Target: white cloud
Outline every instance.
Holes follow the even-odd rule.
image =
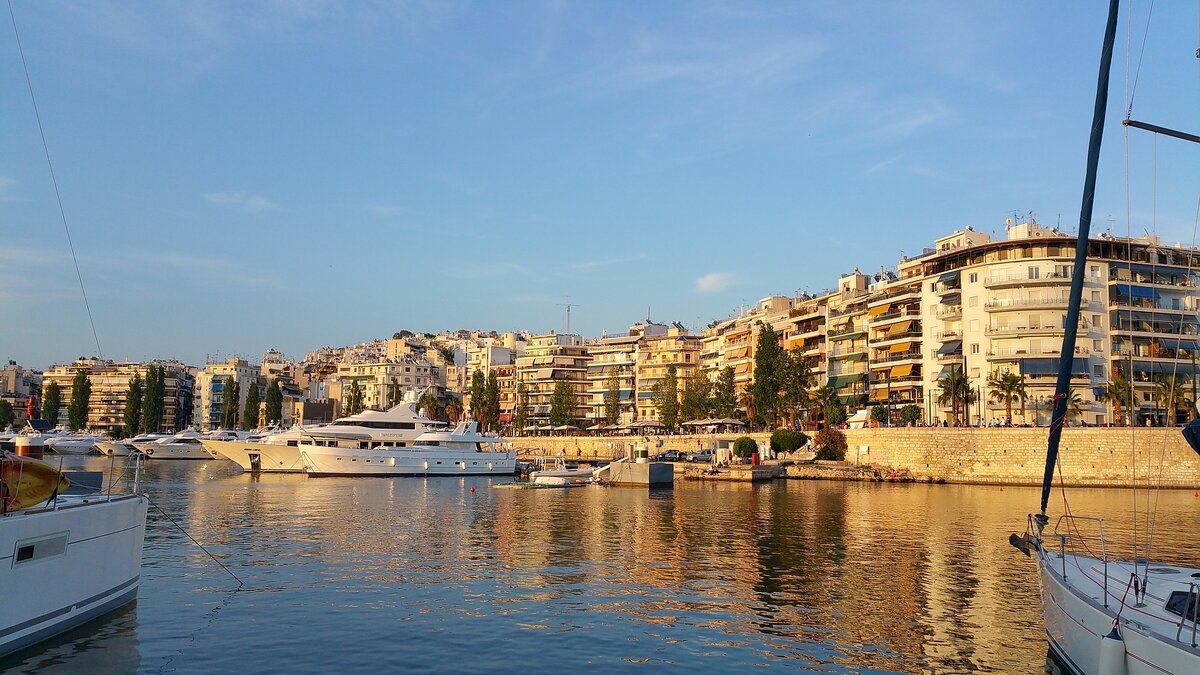
[[[696,292],[705,293],[714,293],[722,291],[726,289],[734,283],[735,279],[733,273],[723,272],[714,272],[702,276],[696,279],[694,286]]]
[[[629,256],[592,260],[579,262],[571,264],[571,268],[578,271],[588,271],[603,267],[620,264],[640,261],[646,259],[646,254],[638,254]]]
[[[17,180],[5,175],[0,175],[0,202],[12,202],[19,201],[16,195],[16,190]]]
[[[369,204],[364,207],[371,215],[378,216],[393,216],[403,214],[405,210],[404,206],[389,204]]]
[[[255,214],[270,210],[275,210],[279,207],[264,197],[257,195],[252,195],[246,192],[228,192],[226,193],[207,193],[202,196],[208,202],[215,205],[228,207],[241,212]]]

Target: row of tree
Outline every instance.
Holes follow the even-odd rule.
[[[481,369],[477,369],[472,372],[470,391],[469,414],[480,426],[482,431],[498,430],[500,425],[500,407],[498,378],[495,371],[490,371],[485,375]]]

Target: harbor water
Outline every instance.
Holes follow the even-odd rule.
[[[145,486],[154,504],[147,527],[142,582],[136,604],[49,642],[0,660],[3,672],[76,673],[327,672],[547,672],[580,669],[590,672],[729,672],[757,667],[825,673],[928,672],[1040,673],[1047,662],[1034,562],[1007,544],[1008,534],[1021,529],[1038,496],[1034,488],[787,481],[759,485],[679,483],[674,490],[602,488],[496,490],[488,487],[507,478],[308,478],[303,475],[250,475],[219,461],[150,461]],[[1154,554],[1165,563],[1195,562],[1200,545],[1192,529],[1200,500],[1192,491],[1167,491],[1158,496]],[[1069,495],[1074,513],[1103,515],[1111,550],[1129,556],[1135,494],[1127,490],[1075,490]],[[109,470],[109,458],[66,458],[68,467]],[[227,573],[187,536],[192,536],[232,573]],[[1051,511],[1063,511],[1057,494]]]

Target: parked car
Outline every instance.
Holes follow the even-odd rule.
[[[653,458],[654,461],[667,462],[676,462],[685,460],[684,454],[676,450],[667,450],[657,454]]]
[[[701,451],[689,453],[686,458],[686,461],[690,462],[707,463],[713,463],[715,456],[714,450],[703,450]]]

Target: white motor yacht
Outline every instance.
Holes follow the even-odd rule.
[[[43,461],[0,452],[0,479],[8,496],[0,507],[0,632],[0,657],[72,628],[135,600],[138,588],[148,501],[139,491],[140,466],[135,468],[129,493],[103,492],[100,486],[109,484],[97,473],[93,475],[94,490],[80,495],[56,469]]]
[[[453,431],[433,431],[422,434],[410,445],[392,444],[353,437],[343,439],[351,442],[358,441],[356,446],[302,442],[298,446],[309,476],[438,476],[461,475],[513,475],[516,468],[516,451],[503,451],[496,448],[499,438],[479,434],[476,422],[460,423]]]
[[[150,443],[165,438],[173,437],[173,434],[165,433],[149,433],[140,435],[121,441],[108,440],[106,441],[97,441],[95,447],[102,454],[108,456],[125,456],[138,452],[135,444],[142,443]]]
[[[148,442],[134,443],[136,449],[149,458],[157,460],[175,459],[180,460],[205,460],[213,458],[205,450],[201,443],[201,434],[193,430],[188,430],[168,437]]]
[[[63,455],[85,455],[92,454],[98,437],[90,434],[75,432],[71,432],[46,438],[45,443],[46,450]]]
[[[234,441],[215,439],[200,439],[205,448],[214,455],[232,460],[247,471],[277,472],[302,472],[306,470],[299,446],[302,441],[317,446],[332,447],[377,447],[384,445],[403,447],[412,443],[424,433],[445,428],[444,422],[429,419],[419,413],[415,400],[406,400],[386,411],[369,410],[336,420],[332,424],[306,428],[298,427],[263,437],[256,441],[245,439]]]

